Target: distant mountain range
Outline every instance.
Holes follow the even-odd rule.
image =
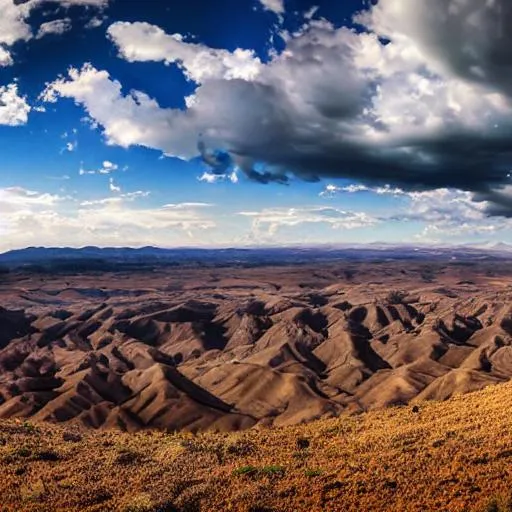
[[[114,264],[174,264],[178,265],[199,263],[216,265],[223,264],[245,264],[249,265],[272,264],[291,264],[316,260],[323,261],[339,259],[361,260],[372,259],[466,259],[475,260],[494,258],[508,258],[512,253],[512,246],[506,243],[452,246],[396,245],[383,243],[375,243],[364,245],[336,245],[281,247],[227,248],[180,248],[168,249],[150,246],[140,248],[120,247],[122,248],[109,247],[103,248],[92,246],[80,248],[58,247],[32,247],[0,253],[0,265],[11,267],[48,264],[54,262],[74,262],[93,261]]]

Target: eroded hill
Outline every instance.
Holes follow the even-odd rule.
[[[130,432],[149,427],[170,430],[240,430],[255,426],[283,426],[424,399],[442,399],[509,380],[512,375],[512,270],[505,264],[457,264],[385,262],[273,268],[169,269],[162,272],[73,275],[55,277],[19,274],[1,277],[0,300],[0,418],[31,418],[36,421],[77,422],[90,427],[119,427]]]

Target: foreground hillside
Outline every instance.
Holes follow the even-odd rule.
[[[2,510],[29,511],[224,511],[258,512],[405,511],[462,511],[503,512],[512,510],[512,503],[507,503],[512,481],[512,384],[508,383],[441,402],[425,402],[418,406],[406,406],[277,429],[255,429],[229,434],[169,434],[148,431],[131,434],[114,431],[81,430],[60,425],[36,424],[10,420],[0,423],[0,458]]]
[[[29,418],[35,421],[76,423],[95,428],[118,428],[132,432],[142,429],[231,431],[263,426],[284,426],[425,399],[446,399],[456,393],[474,391],[512,378],[512,268],[507,262],[471,262],[385,261],[368,263],[335,263],[286,267],[158,269],[154,271],[58,275],[15,273],[0,279],[0,418]]]

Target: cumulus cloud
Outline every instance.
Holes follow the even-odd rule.
[[[60,97],[73,98],[76,103],[85,107],[89,117],[102,126],[108,143],[126,147],[138,145],[160,150],[172,155],[189,157],[197,154],[197,141],[195,136],[192,141],[191,134],[193,124],[184,111],[161,108],[156,101],[140,91],[133,91],[126,96],[122,94],[122,86],[117,80],[112,80],[108,72],[98,70],[87,63],[80,69],[71,68],[67,79],[63,77],[48,85],[42,96],[43,101],[55,102]],[[187,130],[186,124],[191,124]],[[171,138],[170,133],[175,133]]]
[[[181,67],[188,78],[199,83],[207,79],[243,79],[250,80],[258,76],[262,63],[253,50],[236,49],[232,52],[226,50],[209,48],[201,44],[186,42],[181,34],[168,35],[162,29],[148,23],[140,22],[133,23],[123,22],[116,22],[109,27],[108,34],[119,50],[121,56],[130,62],[161,61],[167,64],[177,64]]]
[[[141,145],[160,150],[169,155],[189,158],[198,155],[197,142],[200,136],[206,147],[230,155],[230,168],[220,173],[215,160],[208,174],[225,176],[238,167],[253,181],[286,183],[291,174],[310,182],[323,178],[349,178],[368,186],[382,186],[387,183],[408,191],[458,189],[475,194],[471,197],[487,206],[487,214],[512,215],[510,195],[506,190],[512,163],[512,60],[510,32],[505,29],[512,25],[512,9],[506,0],[417,0],[406,5],[402,0],[381,0],[356,17],[365,29],[359,33],[344,27],[338,28],[324,20],[307,19],[304,28],[293,34],[283,34],[286,46],[279,55],[276,51],[269,62],[262,63],[248,50],[228,52],[185,41],[181,36],[165,34],[160,28],[144,23],[115,23],[108,31],[122,58],[131,61],[158,61],[177,64],[198,87],[184,109],[167,109],[139,90],[123,96],[121,84],[104,72],[87,64],[50,84],[43,97],[52,101],[65,96],[84,106],[90,118],[102,127],[109,143],[124,146]]]
[[[18,85],[14,83],[7,86],[0,86],[0,125],[14,126],[18,126],[26,124],[28,119],[28,115],[31,110],[31,108],[27,102],[25,97],[20,96],[18,93]]]

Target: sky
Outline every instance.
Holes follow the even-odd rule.
[[[0,0],[0,251],[31,246],[115,246],[208,247],[315,244],[406,243],[442,245],[512,243],[512,75],[512,4],[507,0],[230,0],[173,2],[164,0]]]

